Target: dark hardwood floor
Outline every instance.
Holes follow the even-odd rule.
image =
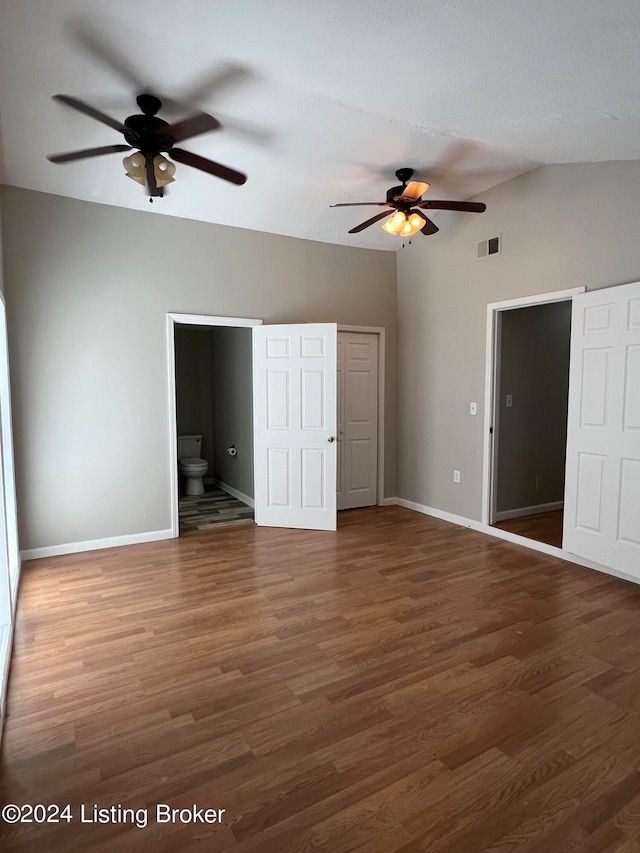
[[[176,540],[35,561],[24,566],[0,770],[1,803],[70,805],[71,823],[0,824],[0,850],[80,853],[306,851],[386,853],[509,851],[627,853],[640,847],[640,587],[397,507],[354,510],[341,515],[338,533],[278,530],[243,526],[193,533]],[[220,823],[156,823],[158,805],[224,809]],[[139,823],[80,823],[81,803],[90,819],[94,807],[139,809]]]
[[[563,509],[554,511],[500,521],[495,523],[495,527],[541,542],[558,547],[562,547],[563,521]]]

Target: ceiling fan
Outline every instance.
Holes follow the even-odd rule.
[[[174,181],[175,164],[162,155],[167,154],[177,162],[200,170],[237,185],[243,185],[247,179],[245,175],[228,167],[183,149],[174,147],[176,143],[219,128],[220,124],[214,117],[202,112],[195,113],[180,121],[170,124],[157,116],[162,106],[161,101],[152,94],[144,93],[136,98],[141,113],[129,116],[122,123],[78,99],[66,95],[56,94],[53,98],[71,107],[122,133],[127,144],[116,144],[52,155],[47,158],[54,163],[67,163],[76,160],[136,149],[123,160],[127,176],[147,187],[151,199],[163,196],[163,187]]]
[[[482,213],[487,209],[485,203],[459,201],[437,200],[423,201],[422,196],[428,189],[430,184],[420,181],[412,181],[413,169],[401,168],[394,173],[402,185],[389,188],[385,201],[379,202],[342,203],[329,205],[333,207],[362,206],[379,206],[388,208],[354,227],[347,233],[358,233],[386,217],[390,217],[382,226],[388,233],[409,237],[419,231],[426,235],[435,234],[439,229],[424,213],[424,209],[447,210]]]

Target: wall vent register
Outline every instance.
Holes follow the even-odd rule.
[[[476,259],[484,259],[492,255],[501,254],[501,236],[497,236],[492,238],[478,242],[477,247]]]

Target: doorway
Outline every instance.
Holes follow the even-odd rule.
[[[252,517],[253,445],[251,426],[251,328],[262,324],[261,320],[181,314],[168,314],[167,347],[169,367],[169,405],[172,533],[174,537],[189,530],[225,523],[232,523]],[[203,496],[181,497],[178,464],[178,434],[197,434],[203,437],[200,456],[208,462],[208,469],[202,480],[206,490]],[[178,391],[179,383],[185,392],[181,396]]]
[[[562,546],[564,488],[572,296],[585,290],[582,288],[488,305],[488,326],[486,428],[488,443],[486,456],[483,510],[485,523],[518,536],[558,548]]]
[[[246,327],[199,326],[176,324],[175,329],[176,405],[179,460],[183,456],[199,457],[206,469],[196,482],[204,492],[198,495],[190,488],[184,488],[188,481],[182,475],[178,511],[181,534],[213,527],[234,525],[253,521],[253,442],[252,419],[252,331]]]

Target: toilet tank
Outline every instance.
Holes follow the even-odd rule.
[[[180,435],[178,438],[178,461],[188,457],[197,458],[201,457],[202,435]]]

